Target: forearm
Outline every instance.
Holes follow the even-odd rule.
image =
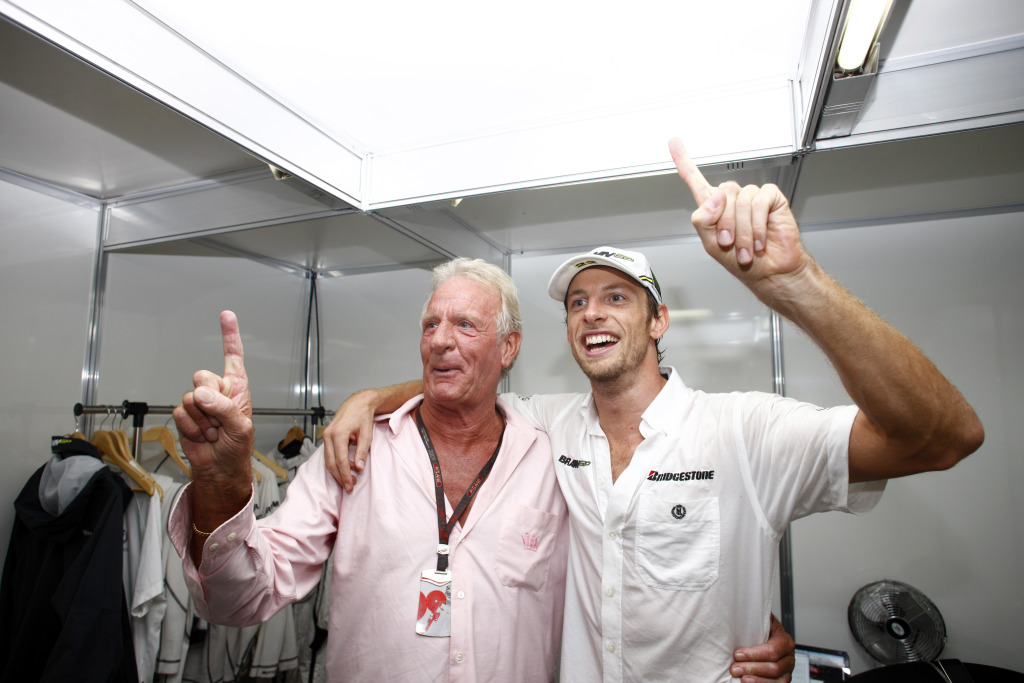
[[[385,387],[364,390],[352,395],[346,402],[354,400],[360,401],[376,415],[391,413],[397,410],[406,402],[423,391],[423,384],[421,379],[417,379]]]
[[[169,516],[168,533],[178,554],[190,553],[183,562],[186,584],[195,601],[197,610],[204,618],[227,625],[241,626],[263,622],[287,604],[308,593],[319,579],[323,562],[330,553],[338,520],[339,497],[332,483],[322,476],[322,462],[303,477],[303,467],[289,487],[290,496],[276,509],[272,521],[257,522],[251,497],[242,510],[216,529],[206,541],[207,556],[200,567],[192,561],[190,550],[194,533],[191,527],[192,496],[196,493],[190,484],[175,503]]]
[[[824,352],[837,372],[845,388],[862,413],[860,428],[853,434],[860,442],[851,444],[851,449],[861,449],[880,456],[875,467],[869,460],[867,470],[854,478],[880,478],[949,467],[981,445],[983,432],[977,416],[961,394],[939,371],[920,349],[841,286],[808,257],[805,264],[794,277],[783,281],[782,285],[770,284],[757,293],[762,301],[802,329]]]
[[[233,517],[248,504],[252,494],[252,484],[251,461],[247,459],[235,464],[229,471],[213,472],[195,472],[192,481],[191,510],[194,527],[190,544],[190,553],[197,568],[201,565],[205,543],[209,534]]]

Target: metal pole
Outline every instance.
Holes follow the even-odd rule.
[[[790,527],[788,525],[780,541],[779,550],[780,582],[781,622],[786,631],[795,639],[795,615],[793,594],[794,588]],[[779,395],[785,396],[785,375],[783,357],[782,319],[775,311],[771,311],[770,319],[771,323],[771,338],[773,381],[773,391]]]

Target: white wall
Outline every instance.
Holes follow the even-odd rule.
[[[225,256],[163,255],[147,253],[118,253],[108,255],[104,308],[101,317],[97,404],[119,404],[125,399],[157,405],[176,405],[191,387],[192,372],[204,369],[223,374],[223,356],[219,322],[220,310],[233,310],[238,317],[255,408],[302,408],[302,400],[297,388],[301,383],[305,350],[305,324],[308,280],[250,260]],[[265,453],[273,448],[292,424],[302,424],[301,419],[260,417],[255,420],[257,449]],[[170,416],[152,416],[146,418],[146,426],[167,423],[174,429]]]
[[[98,232],[98,213],[6,182],[0,182],[0,231],[5,246],[0,252],[0,308],[4,322],[0,327],[0,441],[3,445],[3,475],[0,479],[0,546],[5,558],[14,518],[14,500],[31,474],[50,458],[49,436],[74,432],[75,422],[72,408],[81,398],[91,279]]]
[[[364,388],[384,385],[420,378],[422,373],[419,351],[419,319],[430,290],[430,271],[422,269],[409,269],[325,279],[319,281],[324,397],[323,406],[332,411],[350,394]]]
[[[846,622],[847,604],[860,586],[883,579],[899,580],[920,589],[936,604],[946,623],[949,640],[943,656],[1020,670],[1024,627],[1019,620],[1024,611],[1024,517],[1015,498],[1024,479],[1024,439],[1024,365],[1020,357],[1024,335],[1024,272],[1017,256],[1024,251],[1024,214],[1006,214],[805,234],[807,247],[835,277],[920,346],[975,407],[986,429],[986,442],[979,451],[950,471],[891,481],[879,506],[866,516],[819,515],[793,523],[797,641],[851,652],[855,672],[876,666],[853,640]],[[850,401],[820,352],[796,328],[786,327],[785,358],[789,395],[826,405]]]

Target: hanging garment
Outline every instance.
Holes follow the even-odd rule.
[[[280,442],[272,454],[273,459],[287,472],[287,479],[278,481],[280,500],[284,500],[289,483],[295,478],[299,467],[309,459],[316,450],[316,446],[312,439],[305,437]]]
[[[132,493],[120,477],[92,456],[72,455],[62,459],[55,457],[32,475],[15,501],[16,516],[0,587],[0,681],[19,681],[105,683],[138,683],[129,618],[122,580],[122,517]]]
[[[167,486],[162,504],[162,515],[161,519],[162,541],[161,553],[164,571],[164,590],[166,609],[160,632],[160,642],[155,671],[156,679],[162,683],[181,683],[184,672],[184,663],[188,652],[194,610],[191,598],[186,587],[181,560],[172,546],[166,529],[169,512],[174,501],[181,494],[182,485],[175,482]]]
[[[153,683],[162,622],[167,609],[162,545],[166,533],[162,518],[161,498],[156,495],[150,496],[144,492],[136,492],[125,513],[125,531],[123,551],[123,571],[125,590],[128,597],[139,683]],[[165,474],[150,474],[168,497],[167,488],[173,485],[173,480]]]

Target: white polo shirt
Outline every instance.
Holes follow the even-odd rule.
[[[523,397],[508,401],[549,433],[557,478],[570,510],[570,553],[561,659],[562,681],[729,681],[733,650],[767,640],[772,599],[777,583],[776,559],[779,540],[789,521],[817,511],[838,510],[860,513],[871,509],[880,498],[885,482],[848,485],[848,441],[857,406],[827,409],[764,393],[707,394],[687,388],[672,368],[661,369],[669,380],[643,415],[640,430],[644,438],[626,469],[613,485],[609,449],[590,394]]]

